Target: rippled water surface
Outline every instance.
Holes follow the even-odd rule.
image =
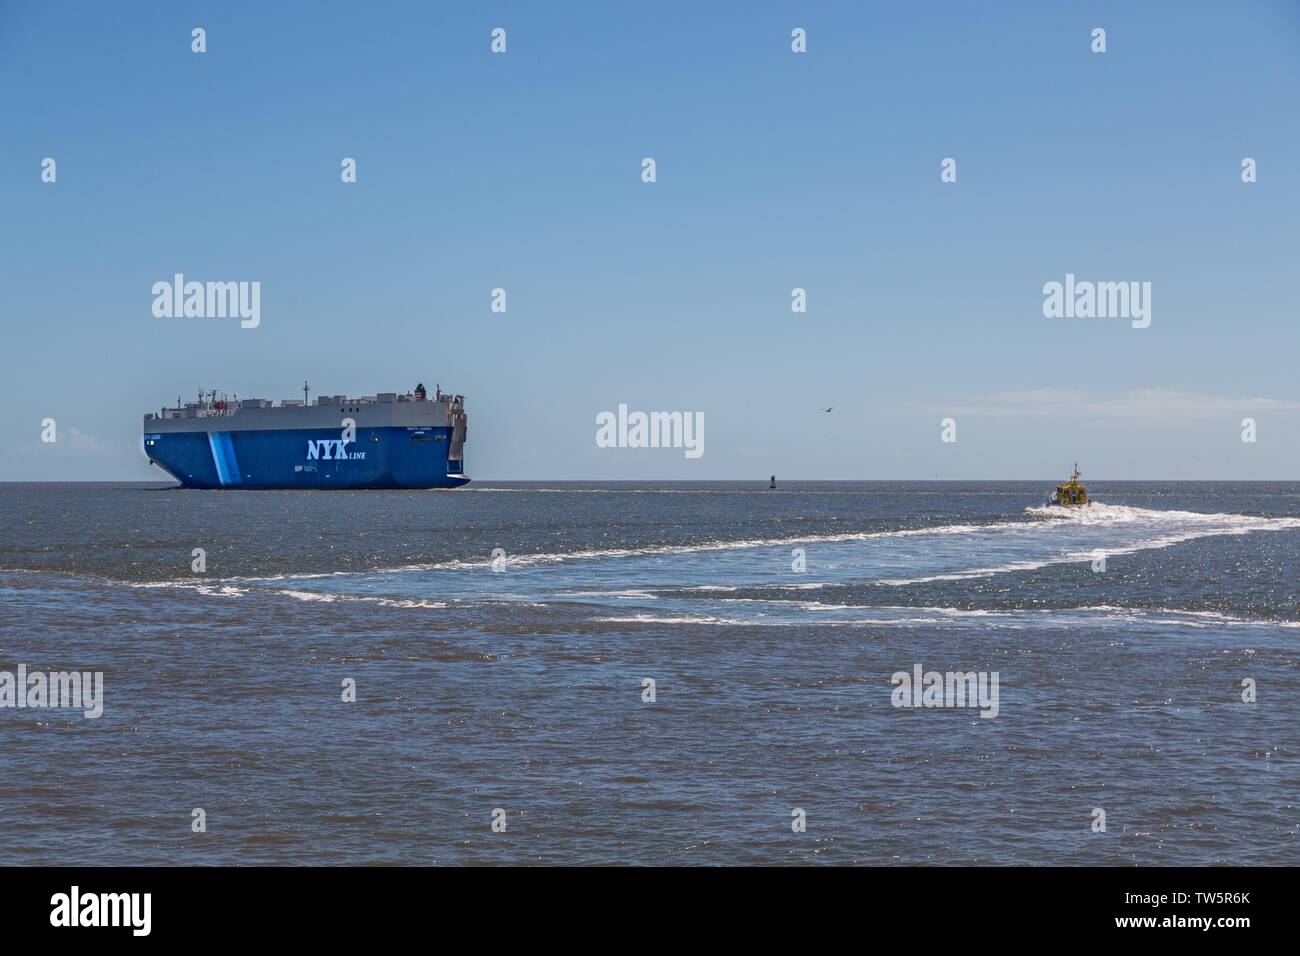
[[[197,492],[136,485],[0,485],[0,669],[103,671],[104,716],[91,720],[69,710],[0,708],[0,851],[10,863],[858,863],[1297,864],[1300,718],[1300,483],[1089,483],[1099,503],[1080,512],[1042,507],[1051,482],[826,484],[475,484],[455,492]],[[998,673],[999,710],[893,707],[891,675],[923,670]],[[807,833],[791,832],[793,809],[807,812]],[[206,811],[207,833],[191,832],[192,810]],[[194,548],[206,551],[206,572],[191,571]],[[491,831],[493,809],[505,810],[506,832]],[[356,681],[356,703],[341,701],[344,680]],[[1095,808],[1106,811],[1106,832],[1092,832]],[[1258,700],[1243,703],[1243,681],[1254,681]]]

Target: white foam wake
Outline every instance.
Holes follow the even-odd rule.
[[[1030,571],[1053,565],[1090,562],[1098,553],[1111,557],[1164,548],[1206,537],[1282,531],[1300,528],[1300,518],[1269,518],[1241,515],[1149,510],[1126,506],[1102,505],[1095,502],[1086,508],[1069,509],[1052,506],[1025,509],[1031,513],[1042,513],[1048,519],[1085,527],[1112,526],[1156,533],[1152,536],[1134,541],[1099,542],[1085,549],[1068,550],[1054,555],[944,573],[878,580],[878,584],[900,586],[984,577],[996,574]]]
[[[1206,629],[1223,628],[1273,628],[1300,629],[1300,621],[1246,618],[1214,612],[1167,608],[1128,608],[1106,605],[1079,606],[1068,608],[1035,608],[996,610],[936,607],[831,605],[784,605],[780,602],[771,602],[772,613],[740,616],[711,613],[641,613],[599,616],[592,620],[607,623],[658,625],[677,624],[700,624],[757,627],[878,627],[883,626],[960,624],[965,621],[984,629],[991,627],[1023,628],[1036,626],[1073,627],[1077,624],[1152,624]],[[805,612],[821,612],[814,622],[789,613],[797,608]]]
[[[1208,536],[1300,529],[1300,517],[1271,518],[1237,514],[1155,510],[1094,502],[1086,508],[1032,507],[1024,509],[1028,520],[936,525],[923,528],[762,537],[624,548],[600,548],[508,555],[505,560],[507,569],[612,559],[700,554],[859,542],[973,538],[974,554],[1008,545],[1034,553],[993,564],[874,579],[873,583],[900,586],[1035,570],[1049,565],[1088,561],[1098,551],[1113,556],[1166,547]],[[479,560],[450,559],[349,571],[311,572],[209,579],[204,586],[249,585],[267,586],[280,582],[363,577],[445,571],[480,571],[491,567],[490,557]],[[1100,532],[1114,529],[1124,537],[1097,537],[1087,541],[1070,540],[1054,532],[1071,528]],[[195,587],[190,581],[132,582],[131,587]],[[821,588],[822,582],[772,584],[764,586],[798,590]],[[736,586],[721,582],[695,586],[702,590]]]

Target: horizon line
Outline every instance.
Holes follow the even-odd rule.
[[[767,484],[771,478],[745,478],[675,479],[641,478],[623,479],[589,478],[472,478],[470,484],[526,483],[611,484],[657,483],[662,484],[714,484],[747,483]],[[934,483],[1059,482],[1059,478],[1032,478],[777,478],[778,491],[781,483],[841,483],[850,482],[873,483],[929,482]],[[179,482],[163,480],[129,479],[0,479],[0,485],[116,484],[143,485],[184,488]],[[1088,482],[1126,483],[1157,482],[1282,483],[1300,483],[1300,478],[1132,478],[1114,479],[1089,477]],[[402,488],[377,489],[369,488],[231,488],[185,490],[249,491],[395,491],[455,491],[459,488],[442,489]]]

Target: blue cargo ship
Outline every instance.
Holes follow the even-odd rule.
[[[199,395],[198,401],[144,415],[143,446],[148,459],[187,488],[238,488],[251,489],[330,488],[338,489],[453,488],[466,484],[463,453],[467,427],[463,395],[442,394],[440,386],[431,399],[422,384],[406,394],[384,393],[358,398],[325,394],[311,401],[305,383],[303,400],[224,399],[213,392]]]

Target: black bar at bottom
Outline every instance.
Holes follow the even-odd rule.
[[[650,941],[664,932],[678,933],[699,920],[743,937],[812,919],[817,929],[846,928],[862,939],[903,931],[913,942],[928,937],[956,945],[970,933],[1041,931],[1073,938],[1185,939],[1192,935],[1229,944],[1260,928],[1283,929],[1294,869],[1076,869],[1054,868],[914,869],[569,869],[556,874],[545,869],[225,868],[11,868],[0,870],[0,915],[8,942],[36,935],[54,941],[75,933],[77,944],[117,938],[124,942],[318,941],[328,944],[410,938],[411,933],[471,930],[481,943],[498,934],[565,932],[583,937],[606,930]]]

